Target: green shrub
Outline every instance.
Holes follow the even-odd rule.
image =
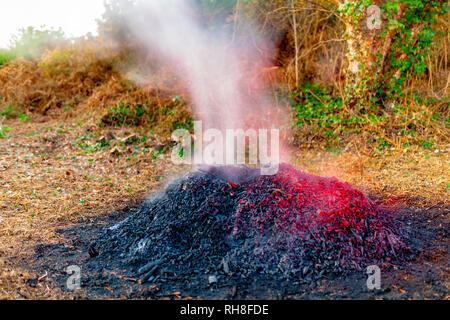
[[[10,127],[6,127],[0,126],[0,139],[8,138],[10,137],[6,134],[11,131],[11,128]]]
[[[372,128],[385,125],[386,117],[376,106],[355,106],[351,108],[346,107],[342,98],[338,96],[332,96],[330,92],[310,83],[303,83],[296,92],[291,93],[292,102],[292,106],[296,113],[297,117],[296,127],[301,128],[304,133],[311,136],[320,137],[325,140],[328,149],[332,150],[336,147],[340,146],[342,138],[354,134],[361,134],[362,131],[370,132]],[[372,131],[369,135],[373,140],[377,141],[377,137]],[[383,139],[378,142],[383,148],[387,146]]]
[[[30,118],[27,114],[23,113],[18,113],[18,115],[17,115],[20,121],[22,122],[26,122],[30,120]]]
[[[145,122],[144,116],[148,116],[148,112],[140,105],[131,106],[127,104],[123,104],[118,107],[112,108],[108,110],[108,114],[102,118],[102,123],[107,125],[118,126],[136,126],[141,124]]]
[[[343,121],[341,111],[343,107],[343,102],[341,98],[337,97],[332,97],[324,90],[319,87],[319,86],[308,83],[304,83],[300,88],[300,92],[293,92],[292,96],[295,100],[293,107],[297,114],[298,121],[296,126],[300,127],[306,124],[319,124],[328,128]]]
[[[61,29],[56,30],[52,29],[36,29],[32,27],[20,29],[18,34],[13,36],[11,40],[11,50],[15,56],[30,59],[39,58],[44,53],[46,49],[53,50],[57,47],[64,44],[66,41],[65,35]]]
[[[7,63],[8,62],[15,59],[16,57],[16,56],[12,50],[10,50],[0,49],[0,66]]]
[[[15,107],[13,106],[5,106],[3,110],[0,111],[0,116],[4,117],[9,118],[14,116]]]

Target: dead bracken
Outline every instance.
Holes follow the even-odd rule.
[[[353,270],[363,270],[369,265],[393,262],[404,258],[409,252],[402,226],[378,208],[359,191],[349,184],[333,178],[324,178],[301,172],[286,164],[281,164],[278,174],[271,176],[259,175],[257,170],[244,167],[211,167],[191,172],[171,183],[165,190],[145,202],[138,211],[125,220],[104,230],[95,242],[101,259],[121,262],[144,282],[167,281],[171,279],[188,279],[192,277],[209,275],[249,277],[259,274],[276,279],[291,279],[315,280],[331,273],[337,274]]]

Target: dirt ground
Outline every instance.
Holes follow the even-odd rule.
[[[231,298],[354,299],[449,299],[450,285],[449,279],[450,263],[448,251],[449,207],[448,202],[450,162],[448,145],[435,146],[430,151],[415,147],[402,150],[386,150],[383,154],[366,152],[351,144],[340,153],[334,154],[320,149],[295,149],[291,163],[298,168],[318,175],[333,176],[355,185],[407,226],[411,235],[411,244],[420,254],[410,262],[382,270],[382,290],[368,291],[365,284],[368,275],[356,273],[327,278],[315,283],[271,283],[262,279],[254,279],[250,282],[231,278],[219,282],[217,287],[209,287],[206,277],[204,282],[181,283],[177,281],[141,284],[126,271],[117,266],[98,272],[98,260],[89,257],[89,245],[101,229],[123,219],[130,214],[151,194],[162,190],[168,181],[190,169],[172,165],[166,142],[147,132],[129,129],[101,128],[87,121],[66,121],[35,116],[31,121],[7,120],[1,125],[10,127],[7,137],[0,139],[0,299],[68,299],[131,298],[135,299],[200,298]],[[82,267],[82,288],[73,292],[66,288],[68,275],[65,271],[67,267],[74,264]]]

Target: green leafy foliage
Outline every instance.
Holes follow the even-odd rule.
[[[360,128],[369,124],[383,121],[385,118],[376,108],[368,109],[360,108],[351,112],[345,107],[342,98],[338,97],[333,97],[330,93],[316,85],[305,83],[300,86],[300,90],[291,94],[292,98],[292,105],[297,115],[296,127],[308,127],[308,130],[312,130],[315,135],[324,139],[331,152],[334,148],[340,145],[341,137],[353,133],[359,133]]]
[[[338,10],[355,28],[361,28],[368,16],[367,9],[372,4],[379,6],[381,14],[381,30],[371,34],[377,45],[373,54],[374,61],[366,60],[362,53],[358,53],[362,68],[362,78],[355,83],[350,83],[349,99],[358,104],[365,104],[370,103],[382,107],[386,101],[398,101],[405,96],[407,88],[406,82],[412,77],[422,77],[427,71],[427,57],[436,35],[434,28],[437,17],[442,16],[447,11],[444,1],[400,0],[377,2],[370,0],[359,1],[351,0],[346,0]],[[385,47],[388,51],[384,52]],[[366,33],[363,37],[367,37]]]
[[[343,105],[342,99],[335,97],[331,97],[326,91],[322,90],[319,86],[308,83],[305,83],[300,87],[301,91],[292,93],[292,97],[298,101],[293,106],[297,113],[298,122],[297,125],[302,126],[305,124],[318,124],[327,128],[329,128],[335,124],[342,122],[341,112]]]
[[[142,124],[144,120],[144,116],[149,116],[148,112],[141,105],[137,105],[131,106],[127,104],[123,104],[118,107],[116,107],[109,109],[108,114],[101,120],[105,124],[119,126],[134,126]]]
[[[338,152],[343,143],[348,143],[352,138],[357,136],[363,139],[377,151],[381,153],[384,149],[394,147],[407,148],[414,144],[425,149],[432,149],[435,144],[435,140],[421,136],[423,129],[435,125],[429,121],[433,121],[441,127],[445,121],[443,117],[428,109],[424,109],[413,112],[403,105],[393,103],[389,109],[381,108],[373,104],[364,105],[356,105],[351,108],[344,103],[342,98],[333,96],[331,91],[309,83],[305,83],[300,86],[298,91],[291,93],[291,104],[297,116],[296,131],[307,137],[311,141],[324,141],[328,151]]]
[[[17,115],[20,121],[22,122],[26,122],[30,120],[30,118],[27,114],[23,113],[18,113],[18,115]]]
[[[176,121],[172,123],[172,131],[178,129],[185,129],[191,132],[193,132],[194,128],[194,124],[191,118],[189,118],[183,121],[176,120]]]
[[[11,131],[11,128],[9,127],[4,126],[0,126],[0,139],[8,138],[10,137],[6,134]]]
[[[12,60],[16,59],[16,54],[11,50],[0,49],[0,66],[1,66]]]
[[[5,106],[1,112],[0,110],[0,116],[4,117],[9,118],[14,116],[15,107],[13,106]]]
[[[47,28],[38,29],[31,27],[20,29],[18,34],[12,37],[11,42],[11,52],[17,57],[22,57],[28,59],[32,59],[40,57],[43,52],[47,49],[52,50],[66,41],[65,35],[61,29],[45,29]]]

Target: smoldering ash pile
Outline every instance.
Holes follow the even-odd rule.
[[[241,166],[203,167],[174,181],[161,193],[146,201],[138,211],[124,221],[105,230],[96,243],[103,259],[118,259],[144,281],[156,281],[162,278],[190,279],[196,276],[209,275],[236,276],[244,278],[260,275],[275,279],[299,279],[314,280],[331,273],[338,274],[351,270],[365,270],[366,266],[400,260],[407,251],[401,229],[390,217],[380,210],[359,191],[349,184],[333,178],[323,178],[298,171],[287,164],[281,164],[278,173],[272,176],[261,176],[258,170]]]
[[[274,279],[317,279],[327,274],[364,269],[369,265],[401,259],[407,250],[401,228],[387,215],[350,184],[341,182],[334,178],[323,178],[300,172],[287,164],[281,164],[275,175],[262,175],[260,171],[243,166],[202,166],[171,183],[165,190],[145,202],[139,210],[122,222],[106,229],[97,239],[96,247],[100,254],[96,259],[119,263],[145,282],[172,280],[188,280],[196,276],[233,276],[244,278],[260,275]],[[220,130],[233,129],[279,129],[283,117],[255,75],[255,71],[264,59],[263,50],[269,55],[271,46],[253,34],[250,27],[246,29],[246,38],[228,34],[219,28],[206,28],[200,24],[188,1],[174,0],[151,0],[131,14],[129,28],[149,51],[160,54],[160,60],[173,64],[189,85],[197,120],[203,121],[204,127]]]

